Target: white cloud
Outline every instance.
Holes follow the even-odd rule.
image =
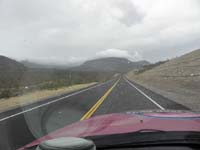
[[[124,24],[128,26],[132,26],[133,25],[141,22],[144,17],[144,15],[139,11],[131,0],[113,0],[113,5],[117,7],[112,8],[110,12],[112,16],[119,20],[122,24]]]
[[[137,51],[133,51],[135,52],[132,54],[131,54],[127,51],[126,50],[114,49],[106,49],[108,50],[101,51],[96,53],[96,57],[118,57],[122,58],[120,57],[126,58],[133,61],[141,60],[142,58]]]
[[[35,0],[31,1],[23,0],[0,0],[0,54],[6,55],[11,57],[20,59],[33,58],[42,58],[45,60],[50,60],[47,58],[55,57],[55,62],[63,60],[67,63],[70,61],[83,60],[87,58],[91,58],[101,50],[112,48],[116,48],[126,50],[130,57],[141,57],[151,61],[155,61],[176,56],[200,47],[200,5],[199,0],[152,0],[151,2],[148,0],[64,0]],[[139,56],[135,53],[132,49],[137,50]]]

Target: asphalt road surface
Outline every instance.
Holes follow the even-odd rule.
[[[115,78],[112,80],[99,84],[74,92],[51,98],[44,101],[35,103],[25,107],[12,110],[5,112],[0,114],[0,149],[10,150],[18,148],[34,140],[55,130],[63,127],[67,125],[80,120],[84,120],[97,115],[101,115],[110,113],[114,113],[130,111],[145,110],[164,110],[168,109],[177,110],[186,110],[187,108],[151,91],[133,82],[128,80],[124,77],[119,78]]]

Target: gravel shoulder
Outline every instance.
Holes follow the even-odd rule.
[[[166,81],[165,83],[163,82],[158,85],[158,81],[154,81],[154,83],[151,79],[151,82],[142,81],[141,79],[131,77],[127,77],[131,80],[141,85],[150,90],[167,98],[177,103],[181,104],[194,111],[200,111],[200,94],[198,91],[194,91],[184,88],[177,87],[173,86],[169,87],[164,85],[169,85],[169,82]]]

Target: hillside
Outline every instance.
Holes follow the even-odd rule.
[[[145,61],[143,61],[133,62],[125,58],[120,58],[111,57],[107,58],[103,58],[91,60],[87,61],[81,65],[77,67],[71,68],[73,70],[91,71],[95,71],[112,72],[125,72],[129,71],[133,69],[137,69],[141,68],[145,65],[149,64],[149,62]]]
[[[153,68],[142,72],[142,73],[135,72],[133,71],[128,74],[128,77],[137,82],[171,99],[176,101],[177,102],[185,105],[194,110],[199,110],[200,106],[200,98],[199,100],[200,94],[200,50],[196,50],[192,52],[168,61]]]
[[[24,71],[26,68],[24,65],[14,60],[7,57],[3,56],[0,55],[0,72],[5,72],[20,71]]]
[[[93,72],[87,72],[79,70],[75,71],[70,70],[61,68],[49,68],[43,67],[39,65],[40,66],[33,66],[36,64],[29,63],[30,67],[25,67],[22,63],[18,62],[17,61],[4,56],[0,56],[0,99],[2,98],[6,98],[14,96],[21,95],[24,93],[29,92],[36,90],[51,89],[56,89],[62,87],[64,87],[76,84],[82,84],[94,82],[102,82],[108,80],[113,77],[114,73],[110,72],[97,72],[99,71]]]
[[[15,86],[17,85],[16,80],[21,80],[22,75],[23,75],[27,68],[22,64],[14,60],[4,56],[0,56],[0,88],[3,87],[8,87]]]

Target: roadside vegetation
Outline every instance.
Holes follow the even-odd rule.
[[[107,72],[93,72],[75,71],[51,69],[26,69],[24,70],[19,72],[19,71],[12,70],[9,72],[0,72],[0,99],[4,98],[8,98],[22,95],[26,93],[41,90],[55,90],[64,87],[66,87],[77,84],[82,84],[96,82],[101,82],[105,81],[109,79],[113,76],[113,73]]]
[[[95,82],[91,82],[93,83],[81,84],[76,84],[71,86],[63,87],[55,89],[49,89],[37,90],[23,94],[23,95],[11,97],[9,98],[2,98],[0,102],[0,112],[2,112],[6,110],[9,110],[15,108],[24,106],[38,101],[44,100],[50,97],[59,96],[59,95],[71,92],[85,88],[86,88],[95,84],[97,83]]]

